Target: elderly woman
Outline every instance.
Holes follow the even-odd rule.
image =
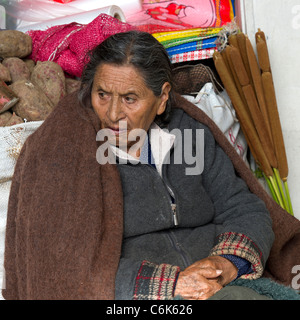
[[[236,169],[227,154],[215,139],[209,127],[187,114],[179,105],[187,102],[173,92],[171,64],[163,47],[148,33],[132,31],[111,36],[93,50],[82,76],[82,84],[78,98],[73,94],[62,101],[37,131],[28,138],[22,150],[16,168],[9,204],[5,260],[6,288],[2,293],[6,299],[171,299],[176,296],[185,299],[268,299],[253,290],[227,285],[239,277],[253,279],[261,278],[274,238],[270,215],[264,203],[236,173]],[[236,160],[250,178],[251,173]],[[213,130],[220,134],[212,124]]]
[[[273,236],[270,217],[262,201],[248,191],[245,185],[235,174],[231,163],[215,142],[209,130],[179,109],[171,110],[171,105],[174,99],[172,92],[172,74],[169,59],[159,43],[149,34],[130,32],[111,37],[95,49],[82,78],[83,86],[81,94],[82,98],[91,96],[91,103],[101,122],[101,129],[108,129],[109,142],[115,137],[115,146],[121,150],[117,155],[118,159],[132,157],[138,161],[118,163],[124,196],[124,238],[121,258],[116,279],[116,298],[124,299],[139,298],[171,298],[174,294],[189,299],[207,299],[238,276],[245,274],[255,278],[260,276],[273,241]],[[176,136],[163,130],[165,126],[169,132],[176,128],[183,137],[185,128],[194,131],[192,154],[196,154],[196,144],[202,143],[194,138],[197,129],[204,130],[204,161],[204,169],[201,175],[197,174],[187,175],[186,168],[191,166],[184,162],[186,157],[182,157],[182,163],[176,163],[175,154]],[[142,129],[150,135],[140,143],[140,148],[134,146],[135,141],[129,141],[128,137],[134,129]],[[164,163],[163,155],[169,154],[168,162]],[[127,125],[127,131],[119,124],[123,122]],[[182,137],[176,148],[181,147]],[[148,154],[152,152],[147,166]],[[145,143],[147,152],[143,152]],[[160,146],[154,145],[159,140]]]

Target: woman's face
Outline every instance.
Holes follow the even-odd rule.
[[[108,129],[109,142],[121,148],[127,148],[126,152],[136,141],[128,141],[129,134],[135,129],[141,129],[147,132],[156,115],[160,115],[164,112],[171,87],[167,81],[163,86],[161,96],[156,97],[152,91],[146,85],[143,78],[137,69],[130,65],[119,66],[111,64],[101,64],[98,68],[95,74],[91,96],[92,105],[101,122],[101,129]]]

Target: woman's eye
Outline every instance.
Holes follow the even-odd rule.
[[[108,98],[108,94],[104,92],[100,92],[98,93],[100,98],[101,99],[107,99]]]
[[[130,104],[135,102],[135,99],[129,96],[126,96],[125,99],[126,103]]]

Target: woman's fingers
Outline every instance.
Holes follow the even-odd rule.
[[[210,272],[210,270],[215,270],[216,274],[218,270],[223,272],[218,275],[215,277],[219,277],[218,282],[224,286],[236,278],[238,271],[236,266],[226,258],[219,256],[211,256],[198,261],[197,261],[188,267],[185,271],[189,270],[193,270],[193,272],[199,272],[204,276],[210,279],[214,278],[213,273],[211,273]],[[211,274],[212,275],[213,276],[209,276],[209,274]]]
[[[193,266],[193,265],[188,268],[184,270],[189,273],[193,272],[197,273],[202,276],[208,279],[215,279],[219,277],[222,273],[224,271],[209,267],[205,267]]]
[[[197,261],[184,270],[180,272],[175,291],[175,295],[180,295],[183,299],[198,300],[203,300],[207,299],[213,295],[236,277],[237,273],[237,268],[228,260],[222,257],[217,256],[213,257],[210,257]]]
[[[189,272],[182,271],[179,276],[176,287],[175,292],[175,296],[180,295],[183,299],[196,300],[203,300],[207,299],[213,295],[223,287],[215,280],[210,280],[203,276],[198,273],[200,272],[195,272],[187,271]],[[212,275],[212,273],[209,274]]]

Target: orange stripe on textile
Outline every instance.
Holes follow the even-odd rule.
[[[217,27],[221,26],[221,22],[220,9],[220,0],[215,0],[216,14],[216,18],[215,27]]]

